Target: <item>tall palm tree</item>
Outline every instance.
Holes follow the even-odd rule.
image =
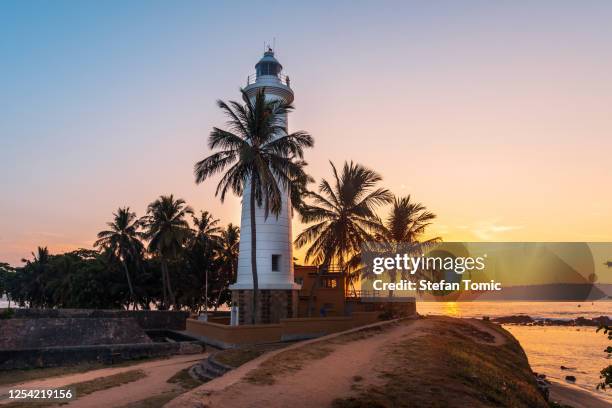
[[[298,174],[298,176],[294,179],[293,179],[290,185],[290,195],[292,207],[292,211],[297,211],[298,215],[302,215],[307,207],[305,200],[309,193],[308,186],[311,182],[312,184],[315,180],[310,175],[303,171]],[[301,161],[297,163],[303,168],[307,165],[307,162]]]
[[[417,202],[411,201],[411,195],[404,197],[394,197],[393,206],[385,223],[380,237],[387,242],[405,243],[410,244],[414,243],[429,244],[441,241],[439,237],[432,238],[424,241],[420,240],[426,229],[437,216],[428,210],[423,204]]]
[[[239,251],[240,228],[230,223],[226,228],[221,231],[220,246],[218,252],[219,260],[220,258],[222,264],[229,272],[229,280],[235,280],[236,276],[237,266]]]
[[[311,260],[322,266],[311,288],[309,300],[308,314],[312,314],[314,293],[320,282],[321,275],[334,261],[338,264],[344,276],[346,267],[357,263],[362,245],[366,242],[374,240],[375,234],[382,231],[374,210],[379,206],[388,203],[392,200],[392,195],[386,188],[376,188],[377,183],[383,179],[378,173],[362,165],[351,162],[344,162],[341,174],[339,174],[334,164],[330,162],[332,168],[333,178],[331,182],[322,179],[317,192],[308,193],[313,203],[306,206],[302,214],[302,222],[307,223],[316,223],[306,228],[296,239],[295,244],[299,249],[310,243],[305,256],[306,261]]]
[[[140,239],[141,235],[139,231],[140,226],[140,222],[137,218],[135,212],[130,211],[130,207],[119,208],[113,215],[113,221],[107,223],[109,230],[105,230],[98,233],[94,246],[107,253],[111,259],[119,261],[123,267],[130,293],[130,301],[136,309],[136,303],[135,294],[128,266],[128,263],[136,261],[139,259],[143,251],[144,247]]]
[[[208,144],[211,150],[220,150],[195,164],[196,183],[200,183],[214,175],[225,171],[215,190],[223,202],[228,191],[232,191],[238,197],[247,192],[250,208],[251,268],[253,277],[252,318],[251,322],[255,324],[258,307],[258,280],[256,258],[256,233],[255,206],[263,207],[266,219],[270,213],[279,216],[282,206],[282,190],[289,191],[292,181],[301,177],[304,170],[301,162],[304,148],[313,146],[313,140],[310,135],[302,131],[287,134],[285,116],[293,109],[292,105],[280,100],[266,100],[265,89],[260,89],[252,101],[245,91],[241,90],[245,103],[217,101],[218,105],[229,118],[227,123],[228,131],[214,127],[210,134]]]
[[[195,231],[194,240],[206,243],[211,243],[216,246],[219,242],[222,229],[219,225],[220,220],[213,217],[212,214],[207,211],[201,211],[199,217],[192,215]]]
[[[169,261],[175,259],[180,252],[192,233],[188,223],[185,218],[187,214],[193,214],[193,210],[187,205],[183,199],[176,199],[172,194],[168,196],[161,196],[149,205],[147,210],[147,214],[142,220],[145,230],[144,236],[149,240],[148,250],[156,254],[160,257],[162,272],[163,308],[168,308],[169,304],[176,305],[175,298],[170,279],[168,264]]]
[[[41,247],[39,246],[36,253],[32,252],[32,260],[22,259],[26,264],[24,269],[31,274],[29,281],[26,288],[27,296],[30,301],[30,307],[43,307],[47,303],[44,289],[45,277],[50,268],[50,264],[51,256],[47,247]]]
[[[393,204],[389,214],[377,236],[377,250],[384,249],[388,254],[401,253],[408,253],[414,256],[419,256],[428,248],[441,241],[441,237],[435,237],[423,240],[422,237],[426,229],[437,216],[428,210],[423,204],[412,201],[410,195],[404,197],[394,197]],[[400,270],[401,279],[420,278],[423,271],[419,271],[419,276],[411,275],[404,270]],[[397,278],[398,270],[389,270],[390,280],[394,282]],[[364,268],[362,272],[364,277],[369,276],[371,271]],[[394,292],[390,291],[388,295],[392,296]]]
[[[220,269],[225,278],[227,284],[235,281],[238,261],[239,251],[240,228],[230,223],[221,232],[219,249],[217,254],[221,265]],[[219,291],[218,297],[214,307],[219,307],[219,300],[223,291]]]
[[[194,215],[192,216],[195,228],[194,243],[194,247],[203,252],[209,251],[214,252],[218,250],[220,243],[220,233],[222,229],[218,226],[219,222],[219,219],[215,219],[208,211],[201,211],[201,214],[199,218]],[[208,276],[209,268],[205,268],[203,272],[205,285],[204,286],[205,310],[208,311]]]

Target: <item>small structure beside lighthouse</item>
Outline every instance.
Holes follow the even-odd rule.
[[[256,227],[256,256],[259,292],[257,321],[261,323],[276,323],[285,318],[297,317],[298,303],[298,291],[302,287],[294,282],[293,252],[292,247],[291,203],[288,191],[284,191],[282,197],[282,209],[278,216],[271,214],[266,218],[264,209],[260,207],[255,209]],[[246,182],[242,200],[241,225],[241,236],[239,248],[239,257],[236,283],[230,286],[232,293],[232,303],[239,307],[239,324],[249,324],[252,315],[253,277],[251,267],[251,254],[250,195],[250,185]],[[272,49],[268,49],[260,60],[255,66],[256,72],[254,76],[249,76],[245,90],[249,99],[254,100],[257,93],[263,88],[267,100],[283,100],[290,104],[294,98],[289,79],[282,72],[282,66],[275,57]],[[285,127],[287,127],[287,118],[285,117]]]

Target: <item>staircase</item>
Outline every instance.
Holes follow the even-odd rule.
[[[193,366],[189,369],[189,374],[194,378],[206,382],[221,376],[234,368],[218,362],[214,357],[214,353],[207,358],[201,361]]]

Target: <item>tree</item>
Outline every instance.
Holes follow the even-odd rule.
[[[206,255],[211,258],[214,257],[214,253],[219,249],[221,228],[218,226],[219,220],[214,218],[208,211],[202,211],[200,218],[193,216],[193,219],[196,230],[193,247],[199,252]],[[205,307],[207,311],[209,295],[208,289],[210,267],[205,267],[203,273],[205,277],[204,284],[204,289]]]
[[[150,252],[157,254],[160,258],[162,274],[162,290],[163,294],[162,309],[167,309],[170,303],[176,307],[176,301],[171,283],[168,265],[169,261],[176,259],[177,255],[182,251],[184,245],[190,237],[192,233],[188,223],[185,219],[187,214],[193,214],[191,207],[187,206],[184,200],[179,198],[175,200],[172,194],[168,196],[161,196],[149,205],[147,211],[147,215],[143,217],[141,221],[145,228],[144,236],[149,240],[148,248]]]
[[[305,200],[309,193],[308,186],[311,183],[315,181],[310,175],[303,171],[294,179],[293,179],[290,185],[291,189],[290,193],[290,197],[292,206],[292,210],[297,212],[301,216],[304,212],[307,207]],[[298,163],[303,169],[308,163],[302,161]]]
[[[12,282],[14,278],[15,273],[15,269],[8,264],[9,263],[0,262],[0,298],[6,294],[9,302],[9,309],[10,307],[10,300],[11,302],[10,294],[10,290]]]
[[[114,269],[115,263],[109,264],[107,258],[96,251],[82,249],[58,255],[50,255],[45,248],[39,248],[38,253],[22,267],[16,268],[8,287],[10,298],[21,306],[40,307],[83,308],[118,308],[126,304],[128,292],[123,278],[117,279],[122,276]]]
[[[302,160],[304,148],[313,147],[313,138],[305,132],[301,131],[288,134],[286,127],[286,116],[294,107],[282,100],[266,100],[265,89],[257,91],[254,101],[250,99],[245,91],[241,90],[245,103],[217,101],[218,105],[228,117],[227,130],[214,127],[210,134],[208,144],[211,150],[220,150],[195,164],[196,183],[200,183],[213,176],[225,171],[216,188],[216,193],[223,202],[228,191],[232,191],[237,196],[247,195],[250,210],[251,268],[253,277],[252,324],[256,323],[258,311],[258,280],[256,259],[257,241],[255,214],[255,206],[263,208],[266,219],[271,214],[279,216],[282,206],[283,190],[288,192],[293,181],[301,178],[304,173]]]
[[[331,163],[333,178],[331,182],[323,179],[318,187],[319,193],[308,193],[312,203],[305,206],[301,218],[304,223],[314,223],[299,234],[294,243],[300,248],[310,244],[305,256],[306,261],[311,260],[321,266],[310,291],[308,313],[312,315],[314,294],[320,283],[321,274],[334,262],[338,264],[345,280],[345,267],[358,263],[362,243],[374,240],[375,234],[381,232],[381,225],[375,213],[376,207],[391,202],[392,194],[386,189],[375,186],[383,179],[378,173],[362,165],[351,162],[344,162],[341,175],[337,171],[335,165]]]
[[[106,224],[111,228],[108,230],[102,231],[97,234],[98,240],[94,242],[94,247],[98,248],[106,254],[112,260],[116,260],[121,264],[126,277],[130,294],[130,301],[136,309],[136,299],[128,264],[135,264],[141,257],[144,247],[140,239],[141,235],[138,231],[140,227],[140,222],[137,218],[135,212],[131,212],[128,206],[123,208],[118,208],[117,212],[113,213],[113,221]]]
[[[222,304],[221,299],[224,296],[229,297],[227,288],[231,282],[235,282],[236,278],[239,250],[240,228],[230,223],[225,229],[221,231],[221,235],[220,244],[218,252],[218,256],[220,263],[220,271],[219,271],[225,290],[219,290],[216,302],[215,303],[215,309]]]
[[[380,231],[377,235],[377,242],[378,250],[382,249],[389,254],[407,253],[417,257],[425,251],[424,250],[441,241],[441,237],[436,237],[425,240],[421,239],[426,229],[437,216],[428,210],[423,204],[417,202],[411,201],[411,195],[404,197],[394,197],[393,205],[385,222],[381,222],[381,227]],[[390,274],[390,280],[395,283],[397,276],[397,270],[393,269],[388,271]],[[406,274],[406,270],[401,270],[401,279],[407,279],[410,274]],[[362,269],[363,276],[367,276],[371,271]]]
[[[38,247],[36,253],[32,252],[32,260],[22,259],[26,264],[24,268],[25,279],[22,280],[21,294],[23,299],[27,299],[30,307],[43,307],[48,303],[48,299],[45,294],[44,285],[46,281],[45,276],[49,271],[50,254],[47,247]]]

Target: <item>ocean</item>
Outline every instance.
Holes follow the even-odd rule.
[[[603,351],[610,343],[602,332],[596,333],[595,327],[541,326],[503,325],[520,342],[528,357],[530,365],[534,371],[545,374],[551,380],[566,384],[565,375],[574,375],[577,383],[569,385],[578,387],[598,396],[612,404],[612,391],[596,391],[596,385],[599,381],[599,371],[612,363],[612,359],[608,359]],[[480,318],[484,316],[497,317],[521,314],[526,314],[535,319],[574,319],[581,316],[587,318],[603,316],[612,316],[612,301],[593,302],[448,302],[444,303],[428,302],[417,302],[417,311],[424,315],[445,315],[457,317],[469,317]],[[564,371],[561,366],[569,367]]]

